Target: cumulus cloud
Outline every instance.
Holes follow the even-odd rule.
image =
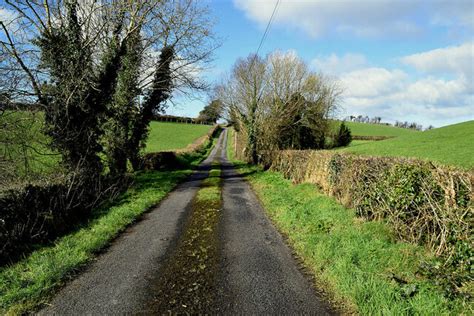
[[[472,18],[473,12],[471,0],[461,0],[453,2],[444,0],[366,0],[362,1],[352,0],[341,1],[325,0],[316,1],[306,0],[293,1],[289,0],[281,0],[274,22],[276,24],[292,27],[303,31],[313,37],[320,37],[334,32],[363,37],[374,37],[398,35],[414,35],[422,32],[427,20],[434,24],[446,26],[457,25],[469,26],[474,23]],[[251,19],[263,25],[267,23],[275,5],[275,0],[234,0],[235,6],[247,15]],[[415,17],[414,12],[418,12],[422,17]]]
[[[319,64],[328,74],[337,76],[343,91],[343,98],[344,114],[379,116],[388,121],[401,120],[416,121],[425,125],[431,124],[439,126],[460,121],[474,119],[474,89],[472,73],[465,68],[472,67],[472,44],[464,44],[457,46],[442,48],[400,58],[403,63],[421,72],[422,76],[414,76],[412,71],[397,69],[389,69],[382,67],[372,67],[367,64],[365,57],[357,54],[348,54],[341,56],[333,55],[313,60],[312,64]],[[359,62],[355,68],[347,65],[351,59]],[[449,75],[444,78],[440,73]],[[357,58],[346,56],[358,56]]]
[[[366,68],[353,71],[344,74],[340,76],[340,80],[345,90],[345,95],[352,98],[356,97],[359,98],[369,98],[394,93],[404,88],[404,83],[408,78],[407,74],[400,70],[388,70],[384,68],[374,68]]]
[[[468,120],[474,119],[474,99],[472,94],[467,93],[465,85],[458,80],[438,80],[430,78],[413,81],[408,80],[400,82],[400,87],[393,89],[386,87],[381,94],[363,95],[354,87],[345,91],[343,102],[344,110],[344,114],[348,115],[353,114],[357,114],[373,116],[381,116],[384,121],[392,122],[396,120],[407,121],[416,121],[426,126],[430,124],[437,126]]]
[[[411,55],[401,58],[401,60],[404,64],[409,65],[420,71],[429,74],[450,74],[463,75],[470,79],[474,74],[474,42],[468,42],[457,46],[451,46],[449,47],[436,49],[429,51]]]

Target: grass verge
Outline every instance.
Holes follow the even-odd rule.
[[[434,259],[431,253],[419,246],[396,241],[386,223],[382,222],[365,222],[360,220],[353,210],[345,208],[332,199],[318,192],[314,186],[309,184],[294,185],[277,172],[263,171],[257,167],[249,166],[239,162],[240,171],[248,174],[247,178],[260,199],[269,216],[283,234],[287,236],[290,244],[305,264],[336,302],[344,304],[347,309],[365,315],[381,314],[400,315],[424,315],[441,314],[446,315],[469,314],[473,312],[472,303],[459,299],[448,299],[432,281],[419,274],[420,263]],[[229,134],[228,150],[232,151],[232,135]]]

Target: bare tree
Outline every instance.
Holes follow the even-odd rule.
[[[246,154],[251,162],[257,163],[260,150],[318,148],[323,148],[329,129],[329,118],[336,107],[339,91],[336,85],[322,75],[311,72],[306,64],[294,54],[277,52],[267,56],[265,60],[253,55],[237,61],[229,78],[220,86],[218,96],[223,102],[232,121],[236,121],[238,129],[244,134],[247,141]]]
[[[246,148],[248,156],[253,164],[258,162],[257,142],[258,132],[258,126],[261,122],[264,105],[265,90],[267,82],[267,67],[265,61],[256,55],[252,54],[246,58],[238,60],[234,66],[230,77],[225,84],[222,84],[218,90],[218,94],[219,98],[227,108],[230,113],[238,120],[242,131],[246,134],[247,144]]]
[[[333,114],[336,108],[339,90],[336,84],[322,75],[311,72],[306,63],[293,53],[286,53],[276,52],[267,57],[269,68],[268,85],[270,89],[266,104],[268,109],[264,112],[271,116],[264,120],[261,149],[285,149],[292,148],[296,149],[321,148],[325,147],[325,138],[329,134],[330,126],[328,118]]]

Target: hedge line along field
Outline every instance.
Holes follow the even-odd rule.
[[[390,126],[381,124],[361,123],[355,122],[347,122],[347,121],[343,123],[350,128],[352,136],[378,136],[395,137],[407,135],[411,135],[420,133],[419,131],[408,129]],[[336,128],[338,128],[341,122],[337,121]]]
[[[151,122],[149,138],[145,150],[147,152],[171,151],[185,148],[188,145],[207,133],[213,127],[210,125],[190,124],[163,122]]]
[[[474,121],[470,121],[421,132],[411,131],[407,130],[409,133],[390,139],[356,144],[339,150],[343,152],[351,152],[357,154],[379,156],[400,157],[402,156],[419,158],[438,162],[445,165],[449,165],[458,166],[467,169],[474,168]],[[372,128],[371,124],[359,124],[360,125],[368,125]]]

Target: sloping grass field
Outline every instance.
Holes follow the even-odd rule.
[[[338,150],[362,155],[385,156],[398,157],[402,156],[419,158],[438,162],[445,165],[451,165],[469,169],[474,168],[474,121],[470,121],[422,132],[410,131],[409,132],[394,138],[385,140],[360,143],[344,148]],[[377,125],[365,124],[361,125],[367,125],[364,132],[369,132],[368,130],[374,128],[373,134],[376,130]],[[356,134],[361,130],[356,127]]]
[[[343,122],[350,128],[352,136],[380,136],[395,137],[420,133],[419,131],[402,128],[390,126],[379,124],[375,124],[352,122]],[[339,121],[337,125],[339,127]]]
[[[0,123],[2,127],[0,131],[0,165],[2,172],[0,176],[0,185],[7,185],[17,178],[35,178],[61,173],[60,163],[61,157],[48,147],[49,139],[43,132],[44,116],[43,112],[17,111],[7,111],[0,116]],[[178,123],[156,122],[151,122],[150,132],[145,152],[173,151],[184,148],[206,134],[213,127],[209,125],[198,125]]]
[[[148,152],[171,151],[184,148],[202,136],[204,136],[213,127],[210,125],[188,124],[164,122],[151,122],[149,137],[145,151]]]

